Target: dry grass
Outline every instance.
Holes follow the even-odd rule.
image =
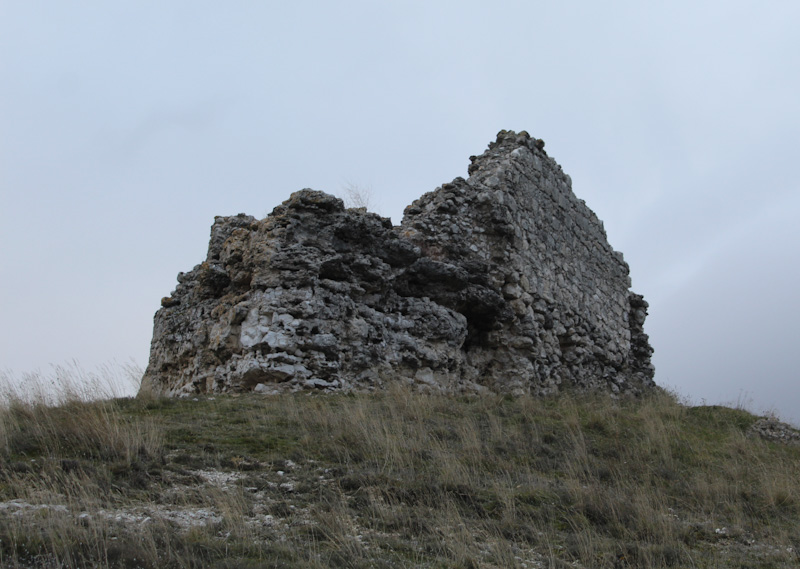
[[[416,393],[398,389],[376,395],[203,397],[195,400],[65,398],[54,405],[35,399],[8,398],[0,414],[0,567],[327,567],[536,568],[797,567],[800,544],[800,448],[766,442],[747,434],[756,418],[743,410],[720,407],[686,407],[662,391],[640,400],[614,400],[605,396],[564,395],[556,398],[462,397]]]

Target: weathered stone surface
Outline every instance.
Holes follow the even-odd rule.
[[[755,422],[749,429],[748,434],[760,436],[762,438],[769,441],[800,446],[800,431],[788,424],[780,421],[772,417],[762,417]]]
[[[425,388],[545,394],[568,388],[638,393],[653,386],[652,350],[643,329],[648,303],[631,291],[627,265],[608,243],[601,221],[571,190],[571,180],[544,151],[544,143],[523,132],[501,131],[485,153],[470,160],[469,179],[457,178],[407,206],[401,226],[363,209],[345,209],[341,199],[313,190],[298,191],[262,221],[243,214],[214,219],[207,259],[188,273],[178,275],[178,286],[156,314],[150,360],[141,388],[171,395],[200,392],[368,389],[381,387],[392,381],[405,381]]]

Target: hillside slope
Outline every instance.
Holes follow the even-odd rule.
[[[546,398],[489,396],[463,398],[395,390],[387,393],[352,395],[217,396],[182,399],[122,399],[99,402],[68,401],[57,407],[15,400],[0,411],[0,565],[4,567],[220,567],[318,567],[543,568],[692,567],[793,568],[800,565],[800,446],[791,443],[796,433],[735,408],[685,406],[661,391],[642,399],[615,400],[603,395]],[[789,443],[764,440],[756,430],[786,439]]]

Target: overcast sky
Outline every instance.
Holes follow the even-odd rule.
[[[572,177],[574,191],[603,219],[611,243],[629,261],[634,289],[652,305],[645,328],[655,349],[656,381],[699,403],[747,403],[753,411],[774,410],[783,418],[800,423],[798,369],[800,254],[800,103],[800,3],[793,1],[554,2],[522,1],[273,2],[0,0],[0,367],[15,376],[76,360],[87,370],[111,361],[147,364],[154,312],[176,284],[176,275],[204,260],[213,216],[243,212],[262,218],[294,191],[307,187],[341,195],[348,184],[371,189],[374,209],[399,223],[403,208],[421,194],[466,173],[470,155],[481,153],[500,129],[525,130],[546,141],[546,150]]]

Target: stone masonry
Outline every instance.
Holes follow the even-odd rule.
[[[572,192],[570,179],[544,151],[544,143],[524,132],[502,131],[483,155],[470,157],[469,179],[458,178],[423,196],[407,207],[400,227],[362,208],[346,209],[340,199],[318,191],[300,190],[261,221],[243,214],[214,219],[207,259],[188,273],[179,273],[177,288],[156,313],[150,359],[141,389],[172,395],[198,393],[373,389],[398,381],[433,390],[547,394],[567,389],[638,393],[653,387],[652,349],[643,330],[648,304],[630,290],[629,270],[620,253],[611,249],[599,218]]]

